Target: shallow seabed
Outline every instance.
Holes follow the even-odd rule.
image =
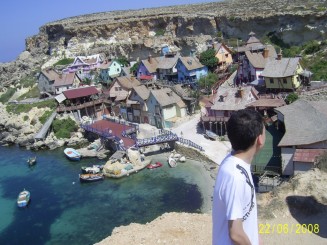
[[[72,162],[66,159],[62,150],[32,152],[14,146],[0,148],[0,244],[71,244],[92,244],[98,242],[111,234],[114,227],[135,223],[145,223],[151,221],[165,212],[208,212],[211,208],[212,181],[206,171],[199,162],[187,161],[172,169],[168,166],[165,155],[154,156],[153,161],[160,161],[165,164],[162,168],[151,170],[145,169],[138,173],[121,179],[106,179],[100,182],[80,184],[78,177],[81,166],[103,163],[106,161],[91,159],[84,159],[80,162]],[[26,208],[18,208],[16,204],[17,194],[25,188],[31,192],[31,204]],[[26,162],[29,157],[37,155],[37,164],[30,168]]]

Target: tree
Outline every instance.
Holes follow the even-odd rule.
[[[298,95],[295,93],[290,93],[286,98],[286,102],[287,104],[291,104],[292,103],[298,99]]]
[[[140,62],[136,62],[130,69],[130,73],[134,74],[135,75],[136,75],[138,68],[140,64]]]
[[[200,88],[208,89],[207,88],[210,90],[213,85],[218,81],[218,75],[214,73],[209,72],[207,76],[205,77],[201,77],[199,80],[199,84]]]
[[[200,56],[200,62],[204,65],[205,65],[212,71],[216,68],[219,61],[218,58],[215,57],[216,53],[217,52],[213,49],[208,49],[208,50],[201,53]]]
[[[121,65],[126,67],[129,66],[129,62],[127,58],[123,56],[121,56],[117,58],[116,61],[121,64]]]

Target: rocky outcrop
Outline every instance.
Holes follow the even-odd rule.
[[[39,34],[26,39],[26,55],[11,63],[0,64],[0,83],[7,83],[16,82],[33,68],[43,65],[49,66],[62,57],[98,53],[105,53],[108,57],[123,55],[133,60],[158,53],[163,45],[169,45],[172,50],[180,50],[182,54],[188,55],[191,49],[195,49],[200,52],[206,48],[206,41],[217,36],[218,31],[226,38],[239,38],[246,41],[249,32],[254,31],[259,39],[267,34],[274,35],[289,44],[300,44],[306,41],[315,39],[319,40],[325,39],[327,22],[326,7],[326,1],[311,0],[307,1],[301,0],[286,1],[278,0],[269,1],[259,0],[231,0],[229,1],[200,4],[136,10],[132,11],[118,11],[78,16],[49,23],[41,27]],[[28,60],[22,58],[26,56]]]
[[[114,229],[111,236],[95,244],[98,245],[106,245],[112,244],[116,245],[135,244],[151,245],[154,244],[196,244],[207,245],[211,244],[212,230],[211,214],[199,214],[177,213],[166,213],[149,223],[141,224],[132,223],[127,226],[118,227]]]
[[[84,137],[81,131],[76,132],[68,139],[57,139],[53,133],[50,133],[45,140],[41,141],[35,141],[34,137],[37,132],[41,129],[42,125],[37,118],[40,118],[47,109],[42,109],[34,108],[27,113],[22,113],[18,114],[8,113],[6,109],[6,106],[0,103],[0,144],[5,145],[9,145],[16,144],[20,146],[35,150],[44,149],[49,149],[51,150],[65,145],[72,146],[87,144],[88,140]],[[63,115],[62,118],[66,118]]]

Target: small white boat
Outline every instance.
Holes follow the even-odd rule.
[[[100,173],[101,171],[101,169],[99,167],[95,166],[91,167],[81,167],[81,169],[82,173],[87,174],[93,174]]]
[[[219,136],[213,132],[209,130],[206,130],[205,133],[206,137],[210,138],[208,139],[216,140],[220,137]]]
[[[104,175],[100,173],[96,173],[98,174],[79,174],[80,182],[92,182],[99,181],[104,179]]]
[[[81,154],[76,150],[72,148],[66,148],[64,151],[65,154],[67,158],[73,161],[79,161],[81,158]]]
[[[30,192],[24,189],[23,191],[19,193],[17,200],[17,203],[18,207],[25,207],[29,204],[30,200]]]
[[[34,157],[30,157],[27,161],[27,163],[30,165],[28,166],[32,166],[36,164],[36,156]]]
[[[177,162],[175,158],[170,157],[169,156],[168,161],[169,166],[173,168],[177,166]]]

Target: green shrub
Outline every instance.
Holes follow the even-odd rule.
[[[135,75],[136,75],[138,69],[140,64],[140,62],[136,62],[130,69],[130,73],[131,73]]]
[[[29,98],[39,98],[40,96],[40,92],[37,86],[34,87],[27,92],[18,97],[17,100],[19,101]]]
[[[24,121],[27,121],[29,119],[28,115],[25,115],[23,118]]]
[[[28,76],[24,77],[24,78],[20,80],[20,84],[21,84],[23,88],[33,87],[35,85],[36,81],[36,79],[32,76]]]
[[[163,36],[165,34],[165,30],[163,29],[158,29],[156,32],[156,36]]]
[[[327,172],[327,152],[325,153],[319,157],[318,157],[317,161],[317,165],[319,169],[325,172]]]
[[[316,81],[323,80],[327,80],[327,56],[320,52],[318,52],[312,57],[305,58],[302,60],[303,62],[310,71],[313,72],[313,76],[312,76],[311,80],[318,80]]]
[[[301,54],[302,48],[303,47],[297,46],[293,46],[289,48],[287,48],[282,50],[283,57],[295,57]]]
[[[218,80],[218,75],[214,73],[209,72],[207,76],[205,77],[201,77],[199,80],[199,84],[200,88],[208,88],[210,90],[213,84],[214,85]]]
[[[119,57],[115,60],[121,65],[125,66],[125,67],[129,66],[129,62],[127,58],[128,57],[122,56]]]
[[[14,88],[8,88],[6,92],[0,96],[0,102],[4,103],[8,102],[11,97],[13,96],[16,91],[16,89]]]
[[[284,42],[284,40],[277,34],[275,33],[277,32],[270,32],[272,33],[268,33],[268,35],[267,35],[271,43],[278,46],[279,47],[283,48],[281,49],[287,48],[291,48],[289,47],[291,46]]]
[[[75,121],[70,118],[66,118],[68,119],[59,120],[59,119],[54,120],[52,126],[53,126],[53,130],[55,134],[56,137],[60,139],[61,138],[70,138],[70,133],[72,132],[76,132],[78,128],[78,127],[75,122]]]
[[[60,60],[54,64],[54,66],[61,65],[68,65],[72,63],[73,63],[74,59],[75,58],[65,58],[61,60]]]
[[[286,102],[287,104],[291,104],[292,103],[298,99],[298,95],[295,93],[290,93],[286,98]]]
[[[314,41],[316,40],[312,41],[311,41],[306,44],[304,48],[304,53],[307,54],[312,54],[318,52],[320,50],[320,46],[318,42],[319,41]]]
[[[52,114],[54,112],[51,110],[49,111],[45,111],[43,115],[39,118],[39,120],[43,125],[45,123]]]
[[[10,104],[6,106],[6,108],[7,112],[11,113],[18,114],[25,112],[26,113],[30,111],[33,107],[42,108],[49,108],[53,110],[57,107],[57,104],[55,100],[53,99],[49,100],[48,100],[31,104]]]

